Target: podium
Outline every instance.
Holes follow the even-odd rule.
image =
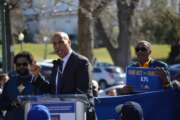
[[[27,114],[29,110],[30,110],[32,106],[37,105],[43,105],[47,107],[48,107],[49,110],[51,115],[51,119],[54,120],[86,120],[86,109],[88,104],[88,100],[86,96],[87,95],[77,94],[67,94],[69,95],[64,95],[52,96],[48,95],[36,96],[18,96],[18,98],[19,102],[23,104],[25,109],[25,116],[24,114],[25,120],[27,119]]]

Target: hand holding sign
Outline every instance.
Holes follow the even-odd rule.
[[[137,92],[150,91],[162,89],[162,81],[159,76],[158,74],[160,74],[159,71],[157,73],[157,69],[153,68],[149,68],[133,67],[129,67],[128,66],[126,75],[127,79],[126,84],[133,87],[134,91]]]
[[[32,64],[31,67],[31,71],[34,76],[37,77],[40,75],[40,66],[36,64]]]
[[[157,68],[156,74],[159,76],[163,83],[163,87],[166,88],[169,86],[169,82],[167,73],[165,69],[161,67],[157,67],[156,70]]]

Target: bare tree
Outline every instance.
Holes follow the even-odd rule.
[[[93,8],[92,3],[93,3],[92,0],[80,0],[79,6],[80,6],[78,14],[79,18],[78,25],[79,25],[78,29],[79,27],[78,38],[79,52],[83,55],[85,55],[92,63],[93,57],[93,50],[92,52],[94,39],[93,26],[94,24],[93,23],[92,6]]]
[[[79,18],[79,24],[78,22],[79,28],[78,37],[79,48],[79,52],[87,57],[92,63],[94,58],[93,52],[94,38],[94,18],[100,14],[101,12],[105,7],[111,0],[79,0],[79,10],[78,14]]]
[[[114,61],[115,63],[116,64],[120,66],[125,69],[130,60],[130,49],[131,33],[132,17],[133,17],[134,11],[139,0],[117,0],[118,14],[119,25],[120,31],[119,35],[118,40],[119,49],[118,50],[119,52],[117,56]]]
[[[140,0],[117,0],[117,7],[118,11],[117,14],[119,29],[119,34],[117,38],[115,46],[112,41],[112,40],[115,41],[112,37],[110,32],[107,28],[106,26],[107,23],[102,20],[105,19],[101,16],[98,17],[96,26],[99,32],[103,38],[101,39],[104,40],[104,41],[112,59],[115,65],[120,66],[125,70],[125,68],[127,65],[129,63],[131,54],[130,53],[130,47],[131,35],[132,19],[136,6],[139,1]]]

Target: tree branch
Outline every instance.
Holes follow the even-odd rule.
[[[93,16],[96,17],[104,10],[109,3],[113,1],[114,0],[101,0],[101,1],[97,7],[93,10]]]

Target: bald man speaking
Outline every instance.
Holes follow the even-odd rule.
[[[52,41],[53,47],[55,52],[59,58],[58,60],[54,60],[53,62],[53,66],[51,79],[49,84],[47,86],[46,82],[44,85],[40,83],[37,83],[42,86],[43,86],[46,91],[56,95],[65,94],[86,94],[91,102],[90,103],[91,105],[94,104],[93,99],[92,88],[91,69],[89,60],[85,57],[79,54],[72,50],[71,45],[71,41],[69,38],[68,34],[64,32],[56,32],[52,37]],[[93,120],[95,119],[94,108],[89,106],[89,110],[87,112],[87,120]]]

